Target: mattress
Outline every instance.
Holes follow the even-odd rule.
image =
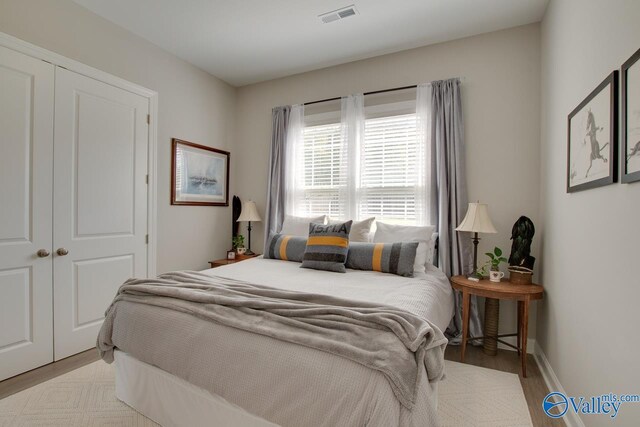
[[[437,425],[435,384],[430,384],[425,370],[419,373],[416,404],[411,411],[400,405],[387,380],[381,373],[339,356],[211,322],[193,315],[164,308],[122,301],[118,305],[114,323],[112,339],[115,346],[138,360],[161,369],[211,393],[261,418],[282,426],[363,426],[414,426]],[[442,273],[432,269],[423,277],[409,278],[374,272],[352,271],[343,274],[301,269],[298,263],[257,258],[210,270],[205,273],[288,290],[310,291],[388,305],[392,303],[428,320],[443,330],[449,322],[453,309],[453,299],[450,286]],[[170,335],[176,346],[163,346],[163,339]],[[165,352],[172,352],[173,357],[164,357]]]

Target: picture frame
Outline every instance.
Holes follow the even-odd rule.
[[[567,135],[567,166],[566,189],[567,193],[571,193],[599,187],[611,184],[617,181],[618,151],[618,71],[615,70],[603,80],[568,116]]]
[[[230,152],[178,139],[173,137],[172,142],[171,191],[171,205],[208,206],[229,206],[229,170]]]
[[[621,183],[628,183],[640,181],[640,48],[621,67],[621,89],[622,139],[620,156],[621,172]]]
[[[235,260],[236,258],[236,252],[232,250],[228,251],[227,252],[227,260]]]

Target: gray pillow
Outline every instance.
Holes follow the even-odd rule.
[[[268,245],[264,254],[264,258],[285,260],[297,262],[302,262],[306,247],[307,242],[307,238],[296,236],[277,234],[271,234]]]
[[[311,223],[309,226],[309,234],[303,260],[301,267],[322,270],[346,273],[345,264],[349,247],[349,235],[352,221],[348,221],[343,223],[323,225],[325,224]]]
[[[416,254],[419,242],[386,243],[368,243],[354,242],[350,243],[346,264],[347,268],[360,270],[377,271],[394,274],[406,277],[413,277]]]

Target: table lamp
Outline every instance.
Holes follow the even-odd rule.
[[[488,214],[488,209],[487,204],[476,202],[478,203],[469,203],[467,212],[463,220],[455,230],[463,232],[470,232],[474,233],[472,240],[474,245],[473,260],[473,270],[469,278],[477,278],[478,280],[479,276],[477,269],[477,249],[479,241],[478,233],[497,233],[497,232]]]
[[[248,245],[246,255],[255,255],[255,253],[251,251],[251,222],[261,222],[261,217],[259,216],[255,202],[251,201],[243,202],[242,210],[237,222],[241,222],[245,221],[248,222]]]

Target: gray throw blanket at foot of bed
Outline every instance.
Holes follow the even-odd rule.
[[[97,340],[97,346],[103,360],[112,363],[114,347],[111,339],[118,302],[125,301],[162,307],[187,313],[235,328],[328,352],[351,360],[384,374],[400,403],[409,409],[413,408],[419,369],[425,368],[430,382],[441,380],[444,374],[444,351],[447,341],[440,330],[424,320],[406,311],[389,306],[382,306],[323,295],[287,291],[194,272],[183,271],[164,274],[154,279],[131,279],[123,284],[109,309]],[[166,345],[171,346],[171,337],[166,337]]]

